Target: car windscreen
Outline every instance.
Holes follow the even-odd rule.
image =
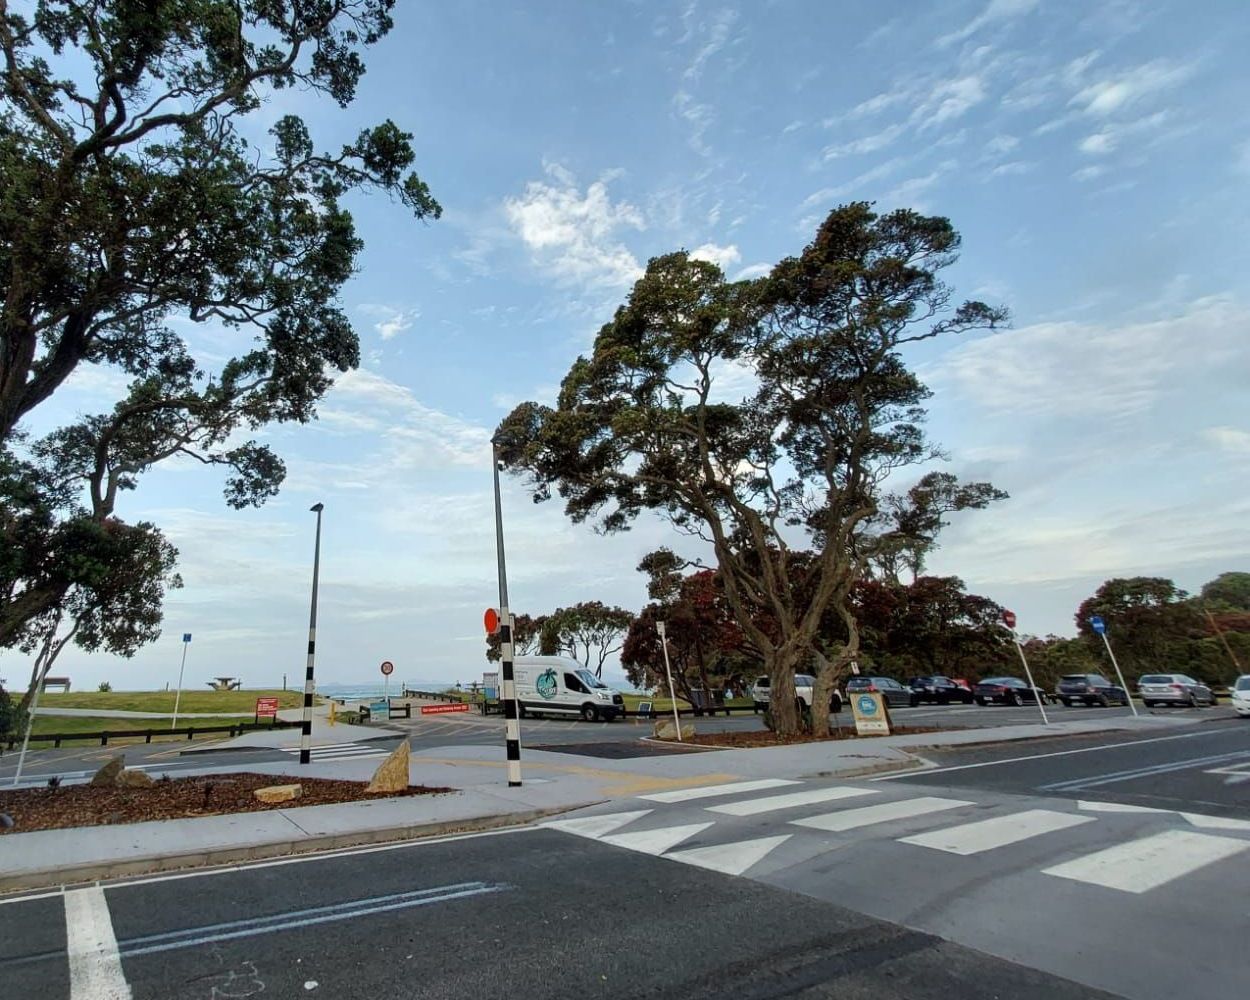
[[[1091,679],[1090,675],[1078,674],[1074,675],[1064,675],[1061,681],[1082,683],[1087,682]]]
[[[1139,683],[1144,684],[1169,684],[1173,682],[1173,675],[1144,675],[1140,678]]]
[[[1238,678],[1235,684],[1235,690],[1244,691],[1250,690],[1250,675],[1246,675]]]
[[[979,684],[988,685],[1002,685],[1006,683],[1008,679],[1004,678],[987,678],[980,681]]]
[[[584,669],[576,671],[576,676],[591,689],[606,689],[609,687],[588,670]]]

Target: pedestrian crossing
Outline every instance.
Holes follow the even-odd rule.
[[[349,743],[313,746],[310,751],[310,760],[315,761],[324,761],[374,758],[388,756],[395,747],[383,747],[373,743]],[[301,751],[299,747],[281,747],[280,751],[298,757]]]
[[[1250,821],[1084,801],[1060,804],[1069,808],[1020,808],[1022,802],[1001,796],[989,803],[932,795],[900,795],[901,786],[840,785],[806,788],[801,781],[761,779],[667,791],[641,796],[649,807],[558,819],[542,824],[547,828],[725,874],[743,876],[767,861],[776,870],[849,845],[874,845],[874,850],[931,852],[970,859],[1025,850],[1024,868],[1057,883],[1076,883],[1138,896],[1188,877],[1250,850]],[[1167,824],[1170,829],[1148,831],[1148,824]],[[968,868],[967,877],[976,878],[980,869]]]

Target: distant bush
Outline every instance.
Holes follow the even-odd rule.
[[[110,693],[112,689],[110,682],[106,681],[101,681],[97,689],[101,693]]]
[[[7,691],[0,687],[0,742],[16,736],[22,732],[25,724],[25,713],[20,711],[18,703],[11,698]]]

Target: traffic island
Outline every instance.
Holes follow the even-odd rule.
[[[175,779],[161,778],[144,787],[128,787],[114,783],[0,790],[0,812],[13,817],[13,827],[0,826],[0,836],[38,831],[176,819],[184,819],[280,809],[291,804],[292,797],[255,794],[275,785],[274,775],[241,772],[197,776]],[[301,777],[299,781],[298,805],[308,806],[449,793],[455,789],[412,785],[397,790],[368,791],[368,782]]]

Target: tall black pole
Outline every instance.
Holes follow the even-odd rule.
[[[312,710],[315,686],[314,677],[315,647],[316,636],[321,524],[324,505],[319,502],[309,509],[317,514],[315,542],[313,575],[304,694],[300,757],[300,764],[309,764],[311,760]]]
[[[492,439],[492,455],[497,551],[501,650],[501,689],[505,719],[505,736],[508,783],[510,787],[521,787],[519,708],[516,693],[514,670],[513,620],[509,610],[506,576],[499,469],[500,465],[497,442]]]

